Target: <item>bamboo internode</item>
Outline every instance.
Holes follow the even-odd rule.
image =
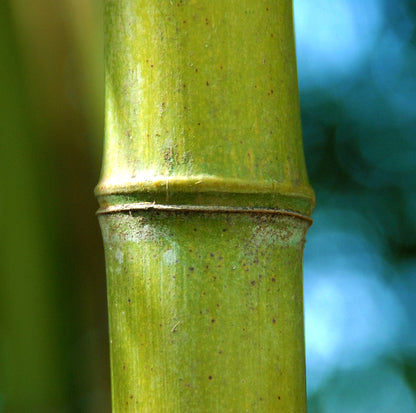
[[[291,1],[245,0],[237,3],[220,1],[106,0],[106,136],[102,176],[96,191],[100,204],[99,214],[106,251],[110,325],[113,410],[145,412],[301,412],[306,410],[303,323],[302,260],[304,240],[314,202],[304,163],[300,123]]]

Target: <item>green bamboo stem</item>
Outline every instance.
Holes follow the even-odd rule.
[[[53,249],[49,230],[53,215],[51,206],[53,198],[47,190],[40,171],[40,164],[45,172],[49,165],[44,159],[37,143],[40,138],[39,131],[35,128],[30,114],[24,73],[19,56],[19,44],[15,38],[13,15],[9,2],[3,0],[0,4],[0,89],[4,98],[0,100],[0,175],[4,177],[2,181],[2,201],[0,205],[0,286],[0,411],[8,413],[62,411],[67,403],[67,379],[65,369],[65,351],[62,347],[64,335],[62,318],[55,315],[61,308],[59,278],[59,267],[51,257]]]
[[[110,327],[113,412],[243,412],[306,412],[302,282],[302,257],[305,234],[309,226],[314,199],[305,170],[301,136],[291,1],[244,0],[237,3],[214,0],[209,2],[183,1],[106,0],[106,138],[102,175],[97,190],[100,206],[99,214],[106,252]]]

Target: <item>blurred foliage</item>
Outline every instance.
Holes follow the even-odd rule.
[[[294,0],[304,144],[310,179],[318,197],[314,225],[309,233],[305,256],[305,298],[309,409],[311,413],[354,412],[411,412],[416,410],[416,319],[415,315],[416,273],[416,139],[416,75],[416,6],[412,0],[366,0]],[[93,191],[99,175],[103,129],[102,0],[38,0],[29,6],[26,0],[5,0],[0,3],[0,170],[4,185],[0,207],[0,367],[0,412],[110,412],[110,396],[104,262]]]
[[[416,8],[414,2],[405,0],[392,3],[386,0],[370,0],[363,2],[356,0],[317,1],[295,0],[295,13],[300,91],[305,152],[309,175],[317,196],[314,225],[308,235],[304,264],[306,337],[309,405],[309,412],[416,412],[415,394],[416,384],[414,371],[416,359],[415,311],[416,285],[416,218],[414,213],[416,190],[416,104],[416,79],[414,75],[416,65]]]

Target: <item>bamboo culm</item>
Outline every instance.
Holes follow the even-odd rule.
[[[113,412],[306,412],[302,271],[303,246],[315,198],[308,182],[304,161],[300,123],[291,1],[244,0],[238,3],[219,1],[105,0],[106,41],[106,134],[102,175],[96,191],[100,203],[99,216],[105,246],[108,286]]]

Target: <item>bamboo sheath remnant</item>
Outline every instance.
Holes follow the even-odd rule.
[[[310,217],[291,211],[283,210],[272,208],[255,208],[251,207],[249,208],[239,207],[209,206],[197,205],[160,205],[153,203],[126,203],[128,204],[112,205],[101,208],[97,211],[97,214],[102,214],[126,211],[140,210],[153,211],[153,210],[158,211],[192,212],[220,213],[218,212],[231,213],[247,213],[251,214],[256,213],[278,215],[285,215],[300,218],[312,223],[312,219]]]
[[[238,2],[182,0],[105,0],[106,41],[106,134],[102,175],[96,190],[100,205],[99,216],[106,254],[110,331],[113,412],[306,412],[302,275],[302,259],[305,234],[310,224],[314,198],[306,176],[301,136],[291,1],[242,0]]]

